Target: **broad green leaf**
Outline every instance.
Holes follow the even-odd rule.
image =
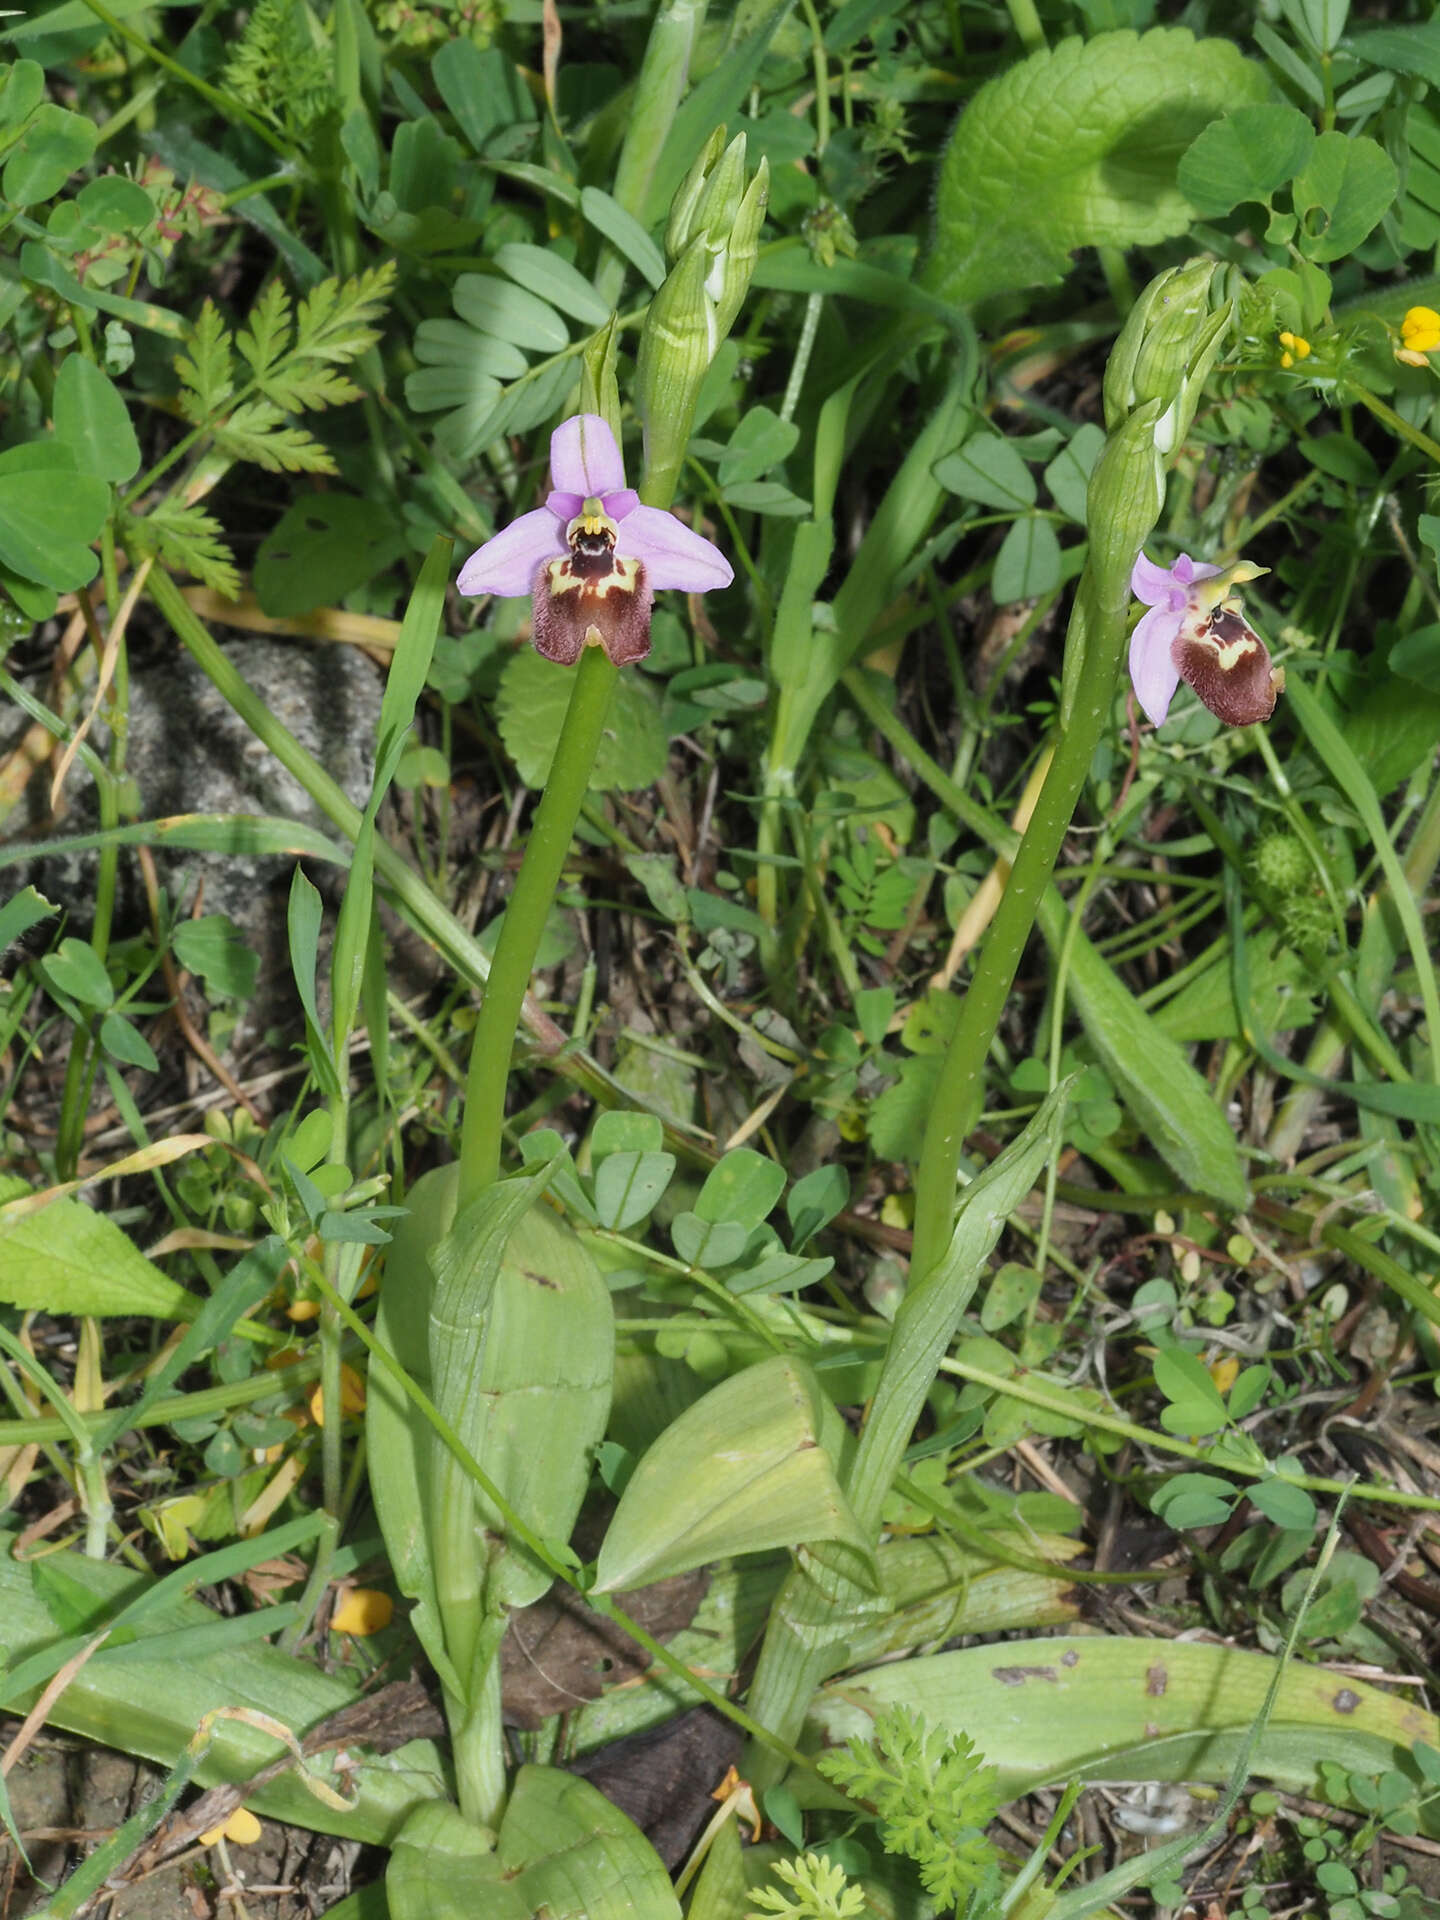
[[[991,585],[992,596],[997,606],[1037,598],[1058,588],[1062,578],[1062,555],[1052,522],[1038,515],[1026,515],[1017,519],[1009,529],[994,562]]]
[[[1301,455],[1322,472],[1351,484],[1374,487],[1379,484],[1380,474],[1374,458],[1364,445],[1347,434],[1333,433],[1315,437],[1303,437],[1296,442]]]
[[[465,409],[477,433],[499,404],[502,389],[499,381],[480,370],[478,360],[475,366],[423,366],[406,375],[405,394],[407,404],[414,412],[432,412],[451,409]],[[480,435],[477,445],[494,435]]]
[[[711,1221],[703,1219],[693,1211],[685,1210],[675,1215],[670,1224],[671,1237],[677,1256],[688,1264],[703,1268],[724,1268],[742,1257],[748,1238],[748,1229],[736,1221]]]
[[[111,489],[102,479],[76,472],[72,449],[58,441],[30,442],[0,454],[0,559],[19,575],[64,592],[90,583],[100,563],[90,544],[98,538],[111,504]]]
[[[533,1204],[549,1178],[543,1173],[494,1185],[457,1219],[427,1255],[436,1280],[429,1313],[429,1361],[436,1403],[509,1506],[535,1534],[566,1542],[590,1478],[590,1450],[604,1435],[613,1372],[614,1324],[609,1291],[585,1245],[550,1209]],[[478,1557],[487,1562],[486,1604],[525,1605],[549,1587],[553,1573],[507,1532],[506,1512],[476,1487],[471,1490]],[[464,1525],[457,1492],[468,1484],[450,1452],[434,1439],[431,1527]]]
[[[1251,1485],[1248,1490],[1251,1503],[1278,1527],[1294,1530],[1314,1529],[1316,1523],[1316,1506],[1313,1498],[1305,1489],[1275,1478],[1260,1481]]]
[[[221,913],[177,922],[170,942],[175,956],[187,971],[201,976],[210,992],[242,1000],[248,999],[254,992],[260,965],[260,954],[246,943],[234,922]]]
[[[369,1372],[366,1401],[367,1470],[372,1498],[399,1592],[416,1603],[409,1621],[429,1659],[452,1692],[462,1691],[444,1649],[427,1522],[431,1473],[430,1430],[387,1369],[375,1364]],[[375,1328],[378,1340],[428,1395],[432,1387],[428,1343],[429,1307],[434,1283],[427,1256],[448,1229],[454,1215],[457,1169],[450,1166],[429,1170],[407,1193],[411,1213],[398,1224],[385,1255]]]
[[[947,490],[969,500],[1004,511],[1018,511],[1033,506],[1037,496],[1036,483],[1026,463],[1007,439],[988,430],[972,435],[962,447],[935,463],[934,476]]]
[[[43,100],[45,88],[44,68],[35,60],[23,59],[15,62],[0,74],[0,132],[6,132],[20,125]]]
[[[526,1914],[553,1920],[680,1920],[680,1908],[668,1874],[651,1844],[629,1818],[587,1781],[558,1768],[529,1765],[519,1771],[501,1828],[497,1850],[507,1883],[520,1891]]]
[[[1333,51],[1344,31],[1350,8],[1350,0],[1291,0],[1286,10],[1292,21],[1316,50],[1327,55]]]
[[[780,1198],[786,1184],[784,1169],[764,1155],[750,1148],[740,1147],[730,1150],[707,1175],[695,1204],[695,1211],[702,1220],[736,1222],[749,1231],[766,1219]]]
[[[1353,251],[1370,234],[1393,203],[1399,184],[1394,162],[1376,141],[1331,130],[1318,136],[1307,163],[1292,183],[1293,207],[1300,221],[1299,246],[1312,261],[1337,261]]]
[[[1433,693],[1440,693],[1440,624],[1433,623],[1418,628],[1396,643],[1389,655],[1389,666],[1396,675]]]
[[[1053,953],[1069,942],[1068,994],[1101,1066],[1150,1143],[1186,1185],[1237,1210],[1247,1205],[1248,1188],[1234,1133],[1182,1048],[1145,1014],[1105,960],[1083,934],[1075,937],[1061,896],[1051,888],[1042,901],[1037,920]]]
[[[637,1151],[617,1151],[609,1154],[600,1165],[595,1177],[595,1207],[601,1226],[623,1233],[647,1217],[663,1195],[675,1170],[675,1156],[665,1152]]]
[[[95,363],[78,351],[68,354],[56,379],[53,406],[56,437],[71,448],[81,471],[111,483],[130,479],[140,469],[141,453],[126,406],[116,387]]]
[[[57,991],[86,1008],[107,1009],[114,1003],[114,989],[105,966],[92,946],[74,936],[67,936],[55,951],[41,958],[37,964],[42,977]]]
[[[545,784],[569,702],[574,669],[556,666],[527,647],[514,655],[502,672],[495,709],[502,739],[526,785],[538,788]],[[634,790],[650,785],[664,770],[668,745],[658,705],[641,676],[626,673],[619,678],[590,781],[591,791]]]
[[[60,911],[59,907],[46,899],[32,886],[26,886],[14,895],[0,907],[0,951],[7,951],[32,928]]]
[[[50,1723],[94,1742],[122,1749],[168,1767],[175,1763],[205,1716],[218,1708],[246,1707],[269,1713],[289,1727],[305,1729],[363,1698],[357,1685],[271,1647],[250,1645],[163,1663],[116,1660],[104,1648],[79,1667],[49,1710]],[[292,1764],[246,1794],[246,1803],[260,1815],[370,1843],[389,1843],[414,1805],[448,1792],[441,1757],[432,1742],[415,1741],[384,1759],[354,1751],[355,1768],[337,1779],[322,1755],[312,1763],[356,1802],[351,1812],[339,1812],[306,1790]],[[243,1543],[244,1557],[209,1555],[137,1594],[134,1569],[69,1553],[52,1558],[76,1588],[91,1596],[91,1625],[126,1612],[137,1638],[153,1637],[164,1647],[178,1632],[213,1627],[217,1616],[187,1591],[221,1564],[230,1564],[229,1579],[258,1561],[314,1540],[314,1517]],[[6,1700],[7,1710],[25,1713],[48,1678],[90,1637],[59,1637],[27,1563],[14,1557],[14,1535],[0,1535],[0,1601],[10,1673],[20,1673],[24,1685]],[[220,1717],[196,1777],[205,1786],[247,1779],[285,1754],[273,1739],[241,1721]],[[33,1679],[22,1678],[33,1661],[38,1671]]]
[[[385,1897],[390,1920],[466,1920],[481,1913],[496,1920],[533,1920],[533,1910],[519,1889],[511,1885],[495,1851],[495,1835],[464,1817],[457,1808],[445,1801],[417,1807],[394,1843],[385,1876]]]
[[[1044,478],[1055,504],[1069,519],[1082,526],[1086,525],[1087,501],[1089,479],[1105,437],[1102,428],[1087,421],[1078,428],[1067,443],[1044,470]]]
[[[324,493],[301,491],[261,543],[254,568],[254,590],[262,611],[273,618],[288,618],[336,603],[394,562],[405,549],[404,535],[394,516],[376,503],[338,490]]]
[[[65,1314],[134,1315],[176,1320],[191,1320],[202,1303],[175,1283],[141,1253],[113,1221],[73,1198],[60,1198],[36,1212],[13,1216],[0,1207],[0,1302],[23,1309]]]
[[[744,413],[719,460],[717,476],[722,488],[758,480],[787,457],[798,441],[800,428],[792,421],[783,420],[767,406],[759,405],[750,408]]]
[[[1248,940],[1252,1011],[1267,1033],[1307,1028],[1314,1018],[1315,969],[1288,946],[1278,944],[1273,936],[1254,935]],[[1172,1040],[1185,1044],[1241,1037],[1242,1029],[1236,1004],[1229,956],[1222,954],[1169,1000],[1148,1014],[1149,1021]]]
[[[445,367],[469,373],[477,379],[485,376],[502,382],[517,379],[527,371],[528,362],[518,347],[493,335],[480,332],[463,320],[439,318],[422,321],[416,331],[414,345],[415,355],[423,366]]]
[[[1346,47],[1363,61],[1392,71],[1415,75],[1423,79],[1433,88],[1440,89],[1440,18],[1433,16],[1419,24],[1385,26],[1366,30],[1348,37]]]
[[[812,1733],[843,1726],[843,1738],[855,1733],[855,1708],[874,1714],[895,1701],[918,1708],[934,1726],[967,1733],[998,1770],[1007,1799],[1070,1780],[1227,1781],[1241,1747],[1263,1704],[1275,1670],[1270,1657],[1217,1645],[1097,1635],[1089,1637],[1022,1640],[905,1661],[851,1675],[821,1695],[811,1717]],[[1408,1700],[1315,1667],[1291,1662],[1283,1675],[1273,1716],[1253,1755],[1253,1771],[1289,1791],[1324,1800],[1323,1761],[1368,1775],[1402,1765],[1416,1738],[1435,1744],[1440,1723]],[[1440,1831],[1440,1817],[1429,1811],[1425,1830]]]
[[[797,1248],[801,1246],[824,1227],[847,1206],[850,1196],[850,1176],[842,1165],[831,1163],[817,1168],[797,1181],[786,1197],[786,1209]]]
[[[1154,1364],[1156,1382],[1170,1404],[1161,1413],[1162,1424],[1170,1431],[1191,1436],[1200,1436],[1217,1430],[1227,1420],[1225,1404],[1207,1369],[1197,1356],[1179,1348],[1166,1348],[1157,1353]]]
[[[111,174],[89,181],[75,197],[88,222],[110,233],[133,232],[147,227],[155,219],[155,207],[149,195],[135,182],[119,174]]]
[[[48,101],[35,112],[19,142],[10,152],[0,176],[0,193],[12,206],[22,208],[42,203],[58,193],[68,178],[91,158],[99,135],[95,123]]]
[[[866,1555],[870,1546],[843,1497],[829,1454],[819,1438],[827,1404],[808,1365],[777,1355],[727,1379],[677,1417],[639,1461],[611,1521],[597,1564],[597,1590],[620,1591],[730,1555],[822,1541],[839,1541]]]
[[[659,249],[639,221],[608,194],[593,186],[586,186],[581,190],[580,202],[582,214],[641,274],[653,289],[659,289],[665,277],[665,261]]]
[[[603,1113],[597,1117],[591,1136],[591,1156],[598,1162],[606,1155],[614,1153],[648,1153],[661,1151],[663,1144],[663,1123],[650,1113],[632,1112],[617,1109]]]
[[[1224,215],[1243,202],[1268,202],[1270,196],[1301,169],[1314,144],[1316,133],[1308,117],[1289,105],[1273,103],[1241,106],[1221,120],[1212,121],[1198,136],[1180,161],[1177,177],[1180,188],[1200,213],[1209,216]]]
[[[480,331],[534,352],[557,353],[569,344],[569,333],[556,311],[546,300],[504,278],[463,273],[456,281],[451,300],[461,318]]]
[[[481,153],[490,136],[499,129],[536,118],[536,111],[514,62],[498,47],[481,48],[461,33],[445,41],[431,61],[431,72],[442,98],[475,151]]]
[[[1185,232],[1194,216],[1175,178],[1180,157],[1208,123],[1240,105],[1268,97],[1269,83],[1261,67],[1246,60],[1235,45],[1220,39],[1197,40],[1184,28],[1164,27],[1139,35],[1127,30],[1062,41],[1053,49],[1039,52],[979,90],[961,118],[943,161],[938,189],[936,243],[924,280],[931,291],[965,307],[998,292],[1061,281],[1078,246],[1151,244]]]
[[[559,254],[549,249],[519,242],[512,242],[501,246],[495,256],[497,265],[516,283],[563,313],[590,327],[604,326],[611,316],[611,309],[579,271]]]
[[[158,1071],[158,1060],[150,1044],[128,1019],[114,1010],[105,1014],[101,1021],[98,1036],[102,1047],[109,1056],[124,1065],[141,1068],[150,1072]]]

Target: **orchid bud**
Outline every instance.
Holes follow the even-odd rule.
[[[753,274],[768,197],[768,166],[764,159],[747,185],[745,174],[745,140],[742,134],[726,147],[713,135],[675,198],[665,242],[676,263],[649,305],[637,353],[637,405],[645,426],[647,483],[654,497],[668,499],[683,460],[700,385],[741,308]]]
[[[726,149],[724,125],[714,129],[673,199],[665,236],[665,251],[672,262],[678,259],[691,239],[711,223],[712,214],[709,207],[717,164],[723,154],[728,159],[738,146],[739,177],[743,188],[745,137],[742,133]],[[733,204],[724,224],[733,218]],[[737,189],[734,198],[737,206],[740,193]]]
[[[1213,261],[1198,259],[1156,277],[1135,302],[1112,352],[1104,383],[1106,421],[1112,432],[1134,408],[1156,399],[1162,404],[1155,430],[1155,450],[1163,456],[1173,452],[1189,429],[1199,398],[1234,312],[1229,300],[1212,313],[1208,299],[1216,270]]]

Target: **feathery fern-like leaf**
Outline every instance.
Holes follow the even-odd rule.
[[[305,429],[286,424],[284,413],[266,400],[257,400],[243,404],[213,430],[217,444],[235,458],[250,461],[268,471],[303,472],[334,474],[338,471],[329,450]]]
[[[192,332],[189,352],[180,354],[175,361],[176,372],[182,384],[181,407],[187,419],[199,423],[221,408],[234,390],[231,338],[214,303],[207,298]]]
[[[152,554],[177,571],[188,572],[212,590],[231,600],[239,598],[240,577],[229,548],[221,538],[221,523],[199,506],[183,506],[175,501],[161,501],[145,516],[129,520],[124,528],[127,545],[142,554]]]

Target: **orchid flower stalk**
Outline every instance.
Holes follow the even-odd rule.
[[[917,1173],[909,1290],[922,1289],[945,1261],[955,1221],[959,1159],[964,1139],[979,1117],[985,1065],[1021,957],[1099,744],[1113,717],[1116,683],[1126,642],[1133,569],[1163,504],[1164,462],[1187,428],[1229,314],[1210,312],[1209,263],[1162,276],[1139,298],[1115,348],[1106,388],[1108,437],[1092,475],[1088,497],[1089,551],[1069,627],[1060,725],[1050,766],[959,1014],[928,1115]],[[794,1740],[815,1686],[845,1662],[847,1619],[861,1616],[872,1598],[819,1557],[795,1566],[773,1608],[750,1696],[750,1711],[781,1739]],[[862,1529],[878,1531],[880,1509],[932,1381],[923,1371],[885,1366],[846,1480],[845,1491]],[[750,1749],[747,1774],[757,1791],[775,1784],[777,1765],[767,1749]]]
[[[564,422],[551,437],[551,488],[542,507],[519,517],[468,558],[458,578],[461,593],[532,597],[534,645],[545,658],[577,672],[551,771],[507,907],[475,1031],[461,1136],[460,1206],[478,1197],[498,1176],[510,1052],[546,916],[553,902],[606,721],[618,671],[648,654],[653,592],[671,588],[698,593],[730,584],[731,565],[712,543],[626,486],[623,461],[614,433],[598,414],[580,414]]]

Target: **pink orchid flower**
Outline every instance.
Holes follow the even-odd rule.
[[[1234,587],[1266,571],[1245,561],[1223,570],[1180,553],[1173,567],[1166,570],[1140,553],[1132,572],[1131,592],[1150,609],[1137,624],[1130,642],[1129,671],[1139,704],[1156,728],[1164,723],[1179,681],[1183,678],[1206,707],[1227,725],[1247,725],[1270,718],[1284,682],[1284,670],[1273,667],[1267,648],[1243,616]]]
[[[458,588],[465,595],[533,596],[533,640],[541,655],[559,664],[574,665],[586,644],[602,646],[616,667],[642,660],[650,650],[650,620],[654,591],[672,588],[697,593],[728,586],[734,571],[718,548],[667,512],[642,505],[635,491],[626,487],[622,457],[611,430],[599,415],[581,414],[564,421],[551,437],[551,490],[543,507],[519,517],[470,556],[459,574]]]

